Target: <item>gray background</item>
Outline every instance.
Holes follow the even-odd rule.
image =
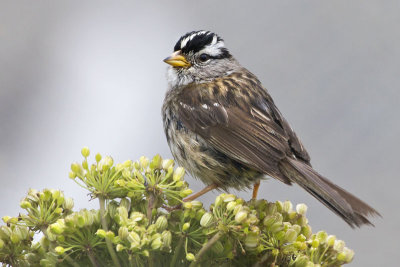
[[[75,199],[77,208],[97,206],[97,202],[87,203],[88,195],[67,177],[71,161],[81,160],[80,149],[87,144],[94,153],[110,154],[118,161],[137,159],[142,155],[152,156],[158,152],[165,157],[171,157],[163,132],[160,111],[166,87],[164,58],[170,54],[175,43],[182,34],[195,29],[207,29],[219,33],[225,40],[233,55],[245,66],[257,75],[270,92],[282,112],[301,138],[311,155],[313,166],[332,180],[366,201],[382,213],[383,219],[374,219],[376,226],[353,230],[341,220],[297,186],[289,187],[272,180],[262,183],[259,196],[271,200],[290,200],[296,203],[306,202],[309,207],[308,215],[314,231],[324,229],[344,240],[357,254],[351,266],[396,266],[398,257],[400,230],[398,206],[399,197],[398,162],[399,111],[400,11],[398,1],[281,1],[152,1],[144,2],[34,1],[0,1],[0,215],[17,215],[20,210],[19,201],[29,188],[59,188]],[[201,182],[188,178],[192,188],[198,191],[202,186]],[[211,193],[201,199],[208,203],[217,195]],[[250,198],[249,192],[239,192],[242,197]]]

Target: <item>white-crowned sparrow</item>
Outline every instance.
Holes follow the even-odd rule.
[[[256,76],[240,65],[238,61],[232,56],[219,36],[209,31],[194,31],[186,34],[179,39],[174,48],[174,53],[163,61],[170,65],[167,74],[169,85],[162,111],[165,132],[172,154],[180,165],[184,167],[191,175],[200,179],[208,186],[200,192],[187,199],[191,200],[215,188],[226,189],[230,188],[241,189],[248,188],[254,185],[253,198],[256,198],[260,179],[268,175],[287,184],[297,183],[343,219],[352,227],[370,223],[366,216],[380,214],[367,204],[317,173],[310,165],[310,157],[293,130],[275,105],[271,97]]]

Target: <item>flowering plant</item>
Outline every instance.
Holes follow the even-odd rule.
[[[62,191],[45,189],[41,191],[30,189],[20,205],[25,212],[16,217],[3,216],[4,225],[0,227],[0,262],[6,265],[17,266],[192,266],[288,266],[296,267],[315,266],[338,266],[351,262],[354,252],[346,247],[344,242],[323,231],[313,234],[306,218],[307,205],[299,204],[294,208],[290,202],[255,200],[246,201],[231,194],[222,193],[209,208],[205,209],[200,201],[183,202],[183,199],[192,193],[184,179],[185,170],[181,167],[175,168],[173,159],[162,159],[158,154],[151,160],[143,156],[135,162],[129,160],[115,165],[111,156],[102,157],[99,153],[95,157],[95,163],[89,165],[88,160],[90,152],[88,148],[83,148],[81,152],[84,158],[81,163],[72,163],[69,177],[82,187],[88,190],[92,198],[99,200],[99,209],[74,211],[73,199],[65,197]],[[44,234],[38,242],[33,241],[38,232]]]

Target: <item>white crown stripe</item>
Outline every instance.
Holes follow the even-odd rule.
[[[209,35],[214,33],[207,31],[202,31],[196,32],[188,36],[181,40],[180,44],[180,48],[183,49],[187,44],[190,41],[197,36],[202,35]],[[212,43],[213,44],[217,43],[218,37],[215,35],[214,35]]]

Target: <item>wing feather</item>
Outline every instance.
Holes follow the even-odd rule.
[[[277,164],[285,157],[295,155],[292,150],[291,143],[300,144],[295,135],[288,131],[292,131],[282,117],[264,88],[256,88],[255,92],[262,92],[252,95],[252,99],[240,94],[240,83],[236,83],[234,87],[229,87],[225,81],[218,86],[226,86],[220,89],[221,94],[216,96],[210,93],[206,84],[186,87],[182,89],[178,96],[179,101],[178,116],[186,127],[206,140],[216,148],[228,156],[247,166],[281,180],[287,183],[291,182],[282,175]],[[298,142],[290,141],[294,136]],[[249,105],[248,100],[254,104]]]

